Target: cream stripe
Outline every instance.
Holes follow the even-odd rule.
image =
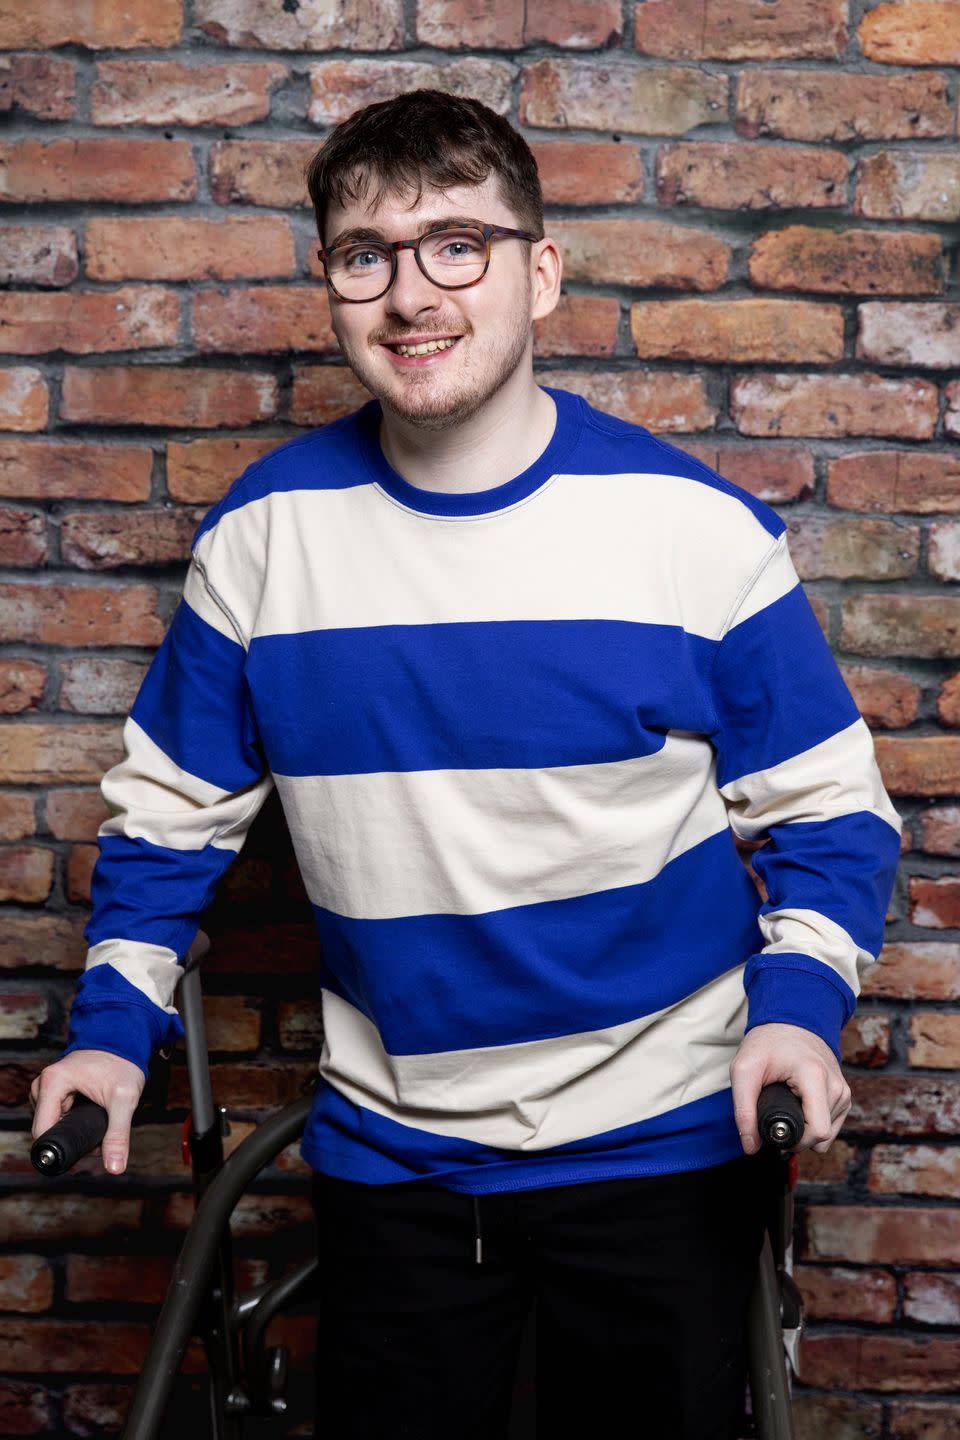
[[[818,911],[801,908],[785,908],[758,916],[759,926],[767,941],[762,954],[797,953],[815,958],[837,973],[857,996],[860,990],[860,977],[874,962],[876,957],[857,945],[846,929]]]
[[[239,853],[251,823],[273,786],[272,776],[266,775],[261,781],[233,794],[179,768],[134,720],[128,719],[122,731],[126,758],[106,773],[101,784],[102,795],[114,814],[100,826],[99,834],[141,838],[156,845],[187,851],[197,851],[209,845]]]
[[[86,970],[107,962],[151,1001],[170,1013],[175,1013],[176,1008],[172,1003],[175,990],[183,972],[175,952],[167,947],[124,939],[110,939],[98,943],[89,949],[86,960]]]
[[[480,1144],[522,1151],[538,1151],[641,1121],[729,1086],[729,1066],[744,1031],[747,1016],[741,965],[670,1008],[612,1028],[528,1043],[416,1056],[386,1054],[375,1026],[350,1004],[325,990],[323,996],[325,1039],[319,1067],[325,1078],[349,1100],[403,1125]]]
[[[715,754],[706,739],[686,732],[670,732],[659,753],[616,763],[540,768],[386,772],[307,777],[275,776],[310,900],[347,917],[381,919],[414,914],[476,914],[642,883],[655,877],[667,863],[728,826],[725,807],[715,785]]]
[[[818,821],[864,811],[871,812],[901,834],[902,822],[885,789],[876,759],[871,732],[860,716],[852,724],[820,743],[766,769],[748,773],[722,786],[720,792],[730,806],[730,824],[741,838],[752,841],[778,822]]]
[[[317,629],[513,620],[613,619],[684,627],[690,633],[717,638],[735,597],[770,548],[771,537],[738,497],[682,476],[626,473],[610,475],[559,475],[532,503],[458,524],[439,523],[391,504],[373,485],[334,490],[277,492],[226,514],[200,544],[205,564],[244,635],[288,634]],[[269,543],[269,565],[236,564],[238,554],[253,556]]]

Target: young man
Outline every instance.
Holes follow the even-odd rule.
[[[326,1286],[318,1354],[318,1431],[332,1437],[497,1438],[505,1433],[518,1341],[531,1303],[537,1303],[539,1433],[556,1440],[635,1414],[638,1433],[687,1440],[736,1437],[744,1388],[743,1315],[761,1237],[766,1158],[757,1152],[755,1105],[762,1084],[784,1079],[803,1097],[806,1147],[828,1148],[851,1103],[836,1057],[862,972],[878,953],[899,851],[900,820],[882,786],[870,739],[790,563],[783,521],[767,506],[672,446],[533,377],[531,324],[558,304],[562,258],[543,230],[542,196],[532,152],[509,124],[479,103],[424,90],[360,110],[332,133],[309,169],[335,332],[348,365],[376,398],[355,413],[278,448],[234,483],[198,530],[183,600],[126,725],[127,757],[102,784],[115,815],[102,828],[87,968],[78,988],[67,1052],[35,1085],[37,1134],[82,1090],[109,1108],[104,1165],[122,1171],[148,1054],[179,1034],[172,993],[200,916],[272,784],[278,786],[320,932],[325,1033],[319,1089],[305,1136]],[[761,906],[732,834],[767,840],[753,859],[770,897]]]

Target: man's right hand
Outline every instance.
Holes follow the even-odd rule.
[[[131,1122],[145,1084],[145,1076],[139,1065],[108,1052],[94,1049],[77,1049],[46,1068],[31,1082],[30,1097],[34,1110],[32,1137],[36,1138],[57,1123],[73,1106],[77,1091],[103,1107],[108,1112],[109,1122],[100,1148],[104,1170],[114,1174],[122,1173],[126,1167],[129,1154]]]

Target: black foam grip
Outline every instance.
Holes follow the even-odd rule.
[[[804,1117],[800,1099],[784,1082],[779,1082],[764,1086],[759,1095],[757,1109],[759,1133],[763,1142],[784,1149],[794,1148],[800,1141],[804,1128]],[[789,1128],[789,1134],[781,1139],[776,1139],[770,1131],[776,1121],[783,1121]]]
[[[46,1176],[55,1176],[65,1173],[81,1158],[94,1150],[102,1141],[108,1125],[108,1114],[104,1108],[82,1095],[78,1094],[70,1111],[53,1126],[35,1139],[31,1148],[31,1160],[35,1169]],[[47,1156],[47,1163],[41,1163],[41,1154]]]

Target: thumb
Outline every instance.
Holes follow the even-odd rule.
[[[761,1070],[751,1067],[736,1068],[734,1065],[731,1069],[732,1092],[735,1122],[744,1152],[753,1155],[760,1147],[760,1138],[757,1120],[757,1107],[761,1086]]]

